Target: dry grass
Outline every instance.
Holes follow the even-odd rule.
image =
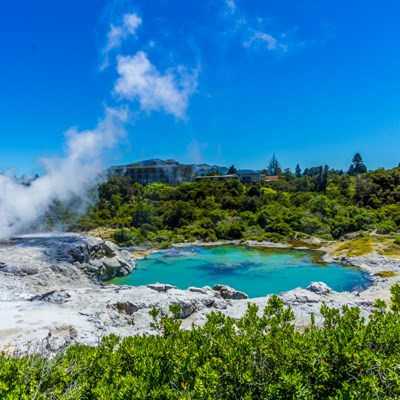
[[[99,227],[84,233],[85,234],[103,239],[104,240],[110,240],[112,239],[114,234],[118,229],[113,228]]]
[[[394,243],[394,239],[386,236],[370,236],[368,237],[355,239],[333,244],[329,247],[333,254],[337,256],[358,257],[367,255],[373,252],[382,255],[395,258],[400,257],[400,246]]]
[[[130,253],[135,257],[135,258],[140,259],[146,258],[149,254],[148,252],[144,251],[134,251]]]
[[[374,249],[370,238],[359,238],[361,239],[349,240],[344,241],[346,242],[341,243],[336,247],[334,249],[333,253],[336,255],[344,255],[349,257],[356,256],[362,256],[371,253]]]
[[[383,278],[391,278],[399,275],[396,272],[392,271],[379,271],[381,272],[374,273],[374,275]]]

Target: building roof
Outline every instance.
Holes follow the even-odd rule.
[[[279,181],[280,177],[278,176],[265,176],[265,181],[269,182],[278,181]]]

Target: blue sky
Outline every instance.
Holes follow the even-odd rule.
[[[66,143],[63,135],[69,128],[92,129],[103,116],[105,107],[129,109],[128,136],[107,156],[106,165],[121,164],[149,158],[174,158],[182,162],[203,162],[225,165],[235,164],[239,168],[264,168],[274,153],[283,166],[293,168],[298,162],[302,168],[326,163],[335,168],[347,168],[355,152],[360,152],[369,168],[397,166],[400,161],[400,28],[398,21],[400,2],[363,0],[329,2],[312,0],[205,0],[199,1],[161,0],[111,1],[99,0],[21,0],[0,2],[0,140],[0,169],[13,169],[19,173],[37,170],[39,157],[61,157]]]

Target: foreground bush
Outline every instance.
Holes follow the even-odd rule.
[[[310,327],[301,332],[294,330],[292,310],[284,306],[278,296],[272,296],[261,317],[255,305],[250,305],[245,316],[237,321],[217,313],[210,313],[206,326],[188,331],[180,331],[179,307],[172,307],[173,316],[161,316],[153,309],[154,326],[159,332],[159,336],[135,336],[121,340],[113,335],[105,338],[99,347],[76,345],[52,360],[41,356],[0,357],[0,397],[6,399],[268,399],[392,399],[400,397],[400,287],[395,285],[392,289],[392,307],[388,312],[384,302],[378,300],[368,323],[361,317],[359,309],[345,307],[340,311],[323,306],[321,310],[324,320],[321,327],[316,326],[312,317]]]

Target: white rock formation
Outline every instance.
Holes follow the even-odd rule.
[[[0,350],[11,351],[17,347],[23,349],[31,345],[43,347],[52,353],[75,343],[96,345],[102,336],[112,333],[121,336],[156,333],[150,326],[152,319],[148,312],[154,307],[159,308],[162,314],[168,313],[170,304],[179,304],[183,329],[190,329],[192,325],[198,326],[205,323],[207,314],[212,311],[220,311],[229,316],[239,319],[245,312],[249,302],[259,305],[261,314],[268,301],[269,296],[249,300],[246,294],[224,285],[216,285],[213,290],[209,287],[197,288],[191,287],[186,290],[180,290],[171,285],[159,283],[138,287],[104,285],[100,281],[129,273],[134,269],[135,263],[132,255],[111,243],[89,237],[57,237],[26,238],[0,244]],[[315,314],[317,325],[322,323],[320,308],[323,302],[330,306],[339,308],[345,305],[360,307],[363,315],[368,316],[375,298],[390,299],[389,287],[400,278],[395,277],[390,279],[374,278],[374,284],[362,292],[350,292],[337,293],[321,282],[313,282],[305,289],[299,288],[281,294],[284,303],[292,307],[299,327],[309,325],[311,312]],[[371,273],[384,270],[400,271],[399,262],[376,256],[344,260]]]

